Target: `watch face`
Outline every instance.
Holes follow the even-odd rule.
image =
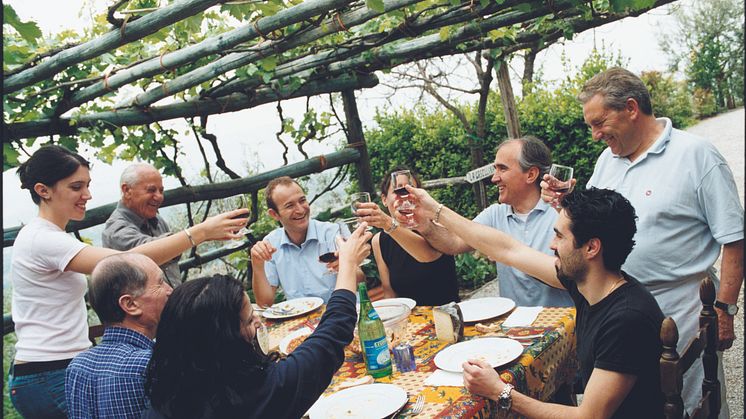
[[[730,315],[736,315],[738,311],[738,306],[736,305],[728,305],[727,309],[727,313]]]

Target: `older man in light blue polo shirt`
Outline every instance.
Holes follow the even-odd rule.
[[[517,139],[505,140],[497,149],[495,160],[496,171],[491,180],[499,189],[499,201],[482,211],[473,221],[502,231],[532,248],[548,254],[553,254],[549,247],[554,235],[553,227],[557,218],[557,213],[549,205],[542,201],[539,185],[542,175],[548,171],[551,164],[551,153],[544,143],[531,135]],[[573,306],[573,302],[568,293],[564,290],[554,288],[514,268],[500,263],[496,263],[500,296],[512,299],[518,306]],[[459,254],[473,250],[461,238],[445,229],[423,221],[421,232],[434,248],[448,254]]]
[[[613,68],[595,76],[587,82],[579,96],[585,120],[590,127],[594,141],[603,140],[608,146],[598,159],[594,172],[587,186],[613,189],[625,196],[634,206],[639,218],[635,245],[622,269],[641,282],[653,294],[664,314],[674,319],[679,329],[679,352],[692,339],[698,327],[698,316],[701,306],[698,294],[700,280],[707,275],[713,276],[718,292],[715,305],[718,316],[720,350],[728,349],[734,340],[733,317],[738,311],[736,304],[744,277],[743,264],[743,211],[732,174],[724,159],[710,142],[674,128],[669,118],[655,118],[647,88],[639,78],[625,69]],[[697,362],[684,376],[683,399],[686,408],[690,413],[701,396],[703,373],[701,363]],[[730,415],[725,402],[725,383],[719,362],[722,401],[721,418]],[[719,280],[714,274],[713,265],[723,249],[722,273]],[[543,200],[550,201],[558,197],[552,192],[543,188]]]
[[[287,299],[313,296],[322,298],[326,302],[334,289],[336,281],[336,262],[326,264],[319,261],[320,246],[334,242],[335,238],[341,232],[338,224],[314,220],[310,218],[310,206],[303,190],[297,182],[289,177],[280,177],[269,182],[265,192],[269,215],[280,223],[281,227],[272,231],[261,241],[255,244],[251,250],[252,276],[252,286],[258,305],[269,306],[273,304],[278,286],[281,286]],[[366,277],[358,267],[357,278],[360,282]]]

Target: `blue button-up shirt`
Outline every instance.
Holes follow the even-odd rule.
[[[324,222],[311,219],[309,223],[305,241],[299,246],[291,241],[282,227],[272,231],[264,239],[277,249],[270,260],[265,265],[265,273],[269,284],[275,287],[281,285],[287,299],[313,296],[322,298],[326,304],[335,286],[336,282],[336,273],[328,271],[326,264],[319,262],[319,243],[333,243],[334,239],[339,233],[339,224]]]
[[[145,371],[152,354],[154,342],[147,337],[130,329],[119,327],[107,327],[100,344],[76,356],[67,367],[65,385],[68,414],[70,418],[140,418],[149,405],[144,392]]]

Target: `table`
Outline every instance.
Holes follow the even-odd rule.
[[[534,328],[545,328],[542,335],[525,341],[523,354],[514,362],[498,370],[502,379],[514,385],[517,390],[536,399],[548,400],[561,385],[573,383],[577,370],[575,343],[575,308],[545,307],[533,323]],[[416,371],[400,374],[395,368],[392,376],[376,380],[376,382],[395,384],[405,389],[409,396],[409,402],[401,413],[407,413],[419,394],[424,394],[426,406],[418,418],[477,418],[490,417],[496,408],[495,404],[484,398],[470,394],[465,387],[433,387],[424,385],[424,380],[437,369],[433,361],[435,354],[450,344],[437,340],[432,317],[432,307],[418,306],[411,311],[404,334],[413,346],[417,364]],[[293,330],[317,324],[323,312],[323,308],[307,315],[283,321],[265,320],[270,334],[270,347],[276,348],[280,340]],[[323,395],[337,392],[339,383],[365,375],[366,371],[362,356],[346,349],[344,362]],[[465,326],[465,340],[480,336],[505,336],[504,332],[488,333],[478,333],[473,324]],[[486,325],[501,324],[508,314],[481,323]],[[509,330],[511,334],[520,334],[519,328]]]

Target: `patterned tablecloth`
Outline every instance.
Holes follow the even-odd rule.
[[[561,385],[572,382],[578,369],[575,354],[575,308],[545,307],[532,325],[534,331],[538,328],[544,328],[542,336],[524,341],[524,353],[515,361],[498,369],[502,379],[514,385],[519,392],[541,400],[548,400]],[[392,376],[376,380],[376,382],[396,384],[407,391],[410,401],[401,413],[406,413],[419,394],[424,395],[426,403],[425,408],[418,418],[489,418],[496,408],[495,404],[481,397],[470,394],[465,387],[433,387],[424,385],[425,379],[438,369],[432,361],[437,353],[449,345],[437,340],[432,317],[432,307],[414,307],[410,315],[403,335],[413,346],[417,364],[416,372],[399,373],[395,368]],[[294,330],[317,323],[323,312],[323,308],[307,315],[283,321],[266,321],[270,335],[270,346],[276,348],[282,338]],[[336,392],[340,383],[366,374],[365,366],[361,355],[356,354],[347,349],[344,363],[334,377],[324,395]],[[478,333],[473,324],[465,327],[465,340],[480,336],[505,336],[504,332],[488,333]],[[501,324],[508,314],[481,323],[486,325]],[[521,335],[521,328],[515,328],[508,331],[511,336]]]

